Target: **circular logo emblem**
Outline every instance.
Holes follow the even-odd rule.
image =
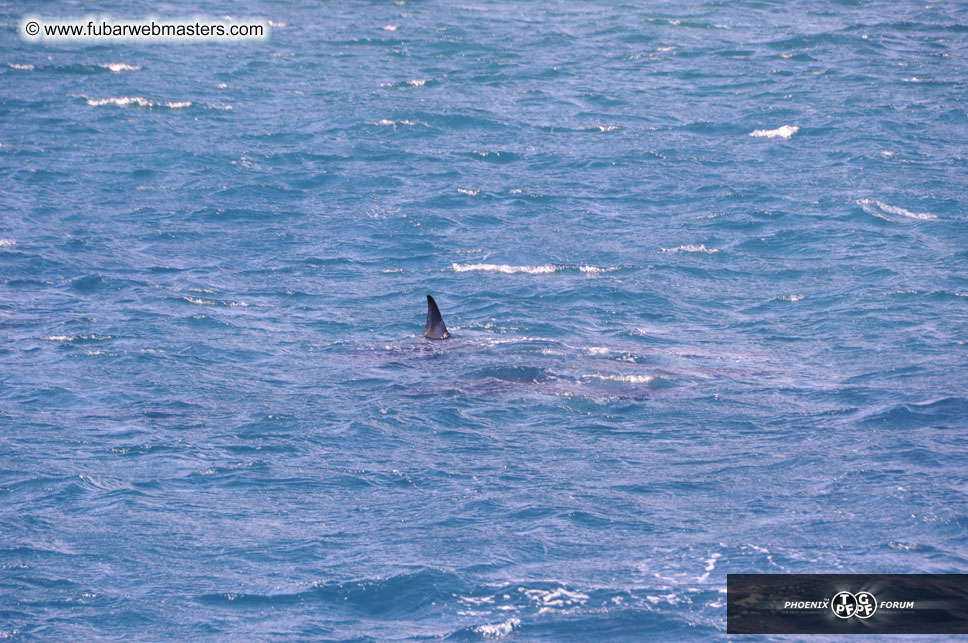
[[[834,614],[839,618],[846,619],[851,617],[856,613],[857,603],[855,596],[849,592],[844,591],[836,594],[831,602],[831,608]]]
[[[842,619],[847,619],[855,616],[862,619],[866,619],[872,616],[875,612],[877,608],[876,599],[871,593],[863,591],[856,594],[844,591],[835,595],[831,603],[831,608],[835,616]]]
[[[859,618],[864,619],[868,618],[874,614],[877,608],[876,599],[870,592],[859,592],[854,595],[856,602],[856,608],[855,615]]]

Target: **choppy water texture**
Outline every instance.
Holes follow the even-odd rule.
[[[17,638],[272,639],[624,640],[725,638],[726,572],[967,572],[968,236],[966,232],[968,4],[961,2],[795,2],[480,4],[408,3],[201,3],[192,12],[272,20],[268,42],[241,44],[30,44],[15,33],[24,7],[3,4],[0,43],[0,635]],[[440,344],[422,340],[426,293],[436,296],[454,339]],[[184,16],[184,6],[116,1],[102,9],[118,17]]]

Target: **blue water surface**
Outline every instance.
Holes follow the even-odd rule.
[[[725,640],[727,572],[968,572],[968,2],[627,2],[367,2],[163,3],[114,0],[97,9],[121,18],[203,16],[272,21],[267,41],[223,43],[27,43],[17,33],[27,10],[52,18],[82,17],[92,10],[84,3],[0,3],[0,637],[18,639],[253,640]],[[435,343],[422,338],[426,293],[435,295],[454,339]]]

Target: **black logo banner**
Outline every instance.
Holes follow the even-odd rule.
[[[968,634],[968,574],[727,574],[727,634]]]

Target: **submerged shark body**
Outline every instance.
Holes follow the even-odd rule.
[[[435,300],[428,294],[427,299],[428,309],[424,337],[428,339],[439,340],[448,339],[450,335],[447,329]]]
[[[450,334],[434,298],[428,295],[424,337],[433,340],[455,339],[451,341],[414,342],[412,336],[399,341],[334,342],[330,349],[346,356],[356,379],[362,371],[379,381],[391,376],[405,388],[404,396],[420,398],[444,395],[480,399],[498,396],[556,397],[571,400],[590,400],[597,404],[628,400],[693,396],[695,388],[713,380],[736,381],[762,377],[763,372],[736,365],[753,357],[733,353],[717,355],[677,343],[670,348],[643,347],[641,342],[620,337],[597,339],[593,346],[576,337],[562,339],[532,337],[513,331],[465,326],[456,338]]]

